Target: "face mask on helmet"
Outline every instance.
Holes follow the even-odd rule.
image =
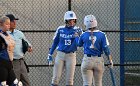
[[[86,27],[86,29],[97,27],[97,21],[95,17],[96,16],[90,15],[86,15],[88,16],[85,16],[84,20],[84,24]]]

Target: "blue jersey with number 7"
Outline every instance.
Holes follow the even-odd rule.
[[[89,30],[87,31],[81,35],[81,36],[79,40],[79,45],[78,43],[79,47],[82,47],[83,45],[84,49],[84,54],[89,54],[93,56],[98,56],[102,54],[103,54],[103,50],[107,56],[111,54],[110,53],[109,48],[108,49],[109,44],[108,40],[104,32],[103,32],[99,30],[95,30],[92,32]]]
[[[57,48],[58,51],[61,51],[66,53],[71,52],[73,52],[77,50],[77,45],[79,38],[80,37],[75,37],[75,32],[80,33],[82,33],[82,29],[78,28],[80,27],[73,26],[75,27],[60,26],[57,28],[57,32],[56,30],[55,35],[53,39],[54,40],[51,48],[49,54],[51,54],[51,56],[56,48]]]

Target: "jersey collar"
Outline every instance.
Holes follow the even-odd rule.
[[[95,31],[88,30],[85,32],[99,32],[99,30],[93,30]]]

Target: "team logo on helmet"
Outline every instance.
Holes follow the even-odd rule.
[[[73,14],[71,12],[70,17],[73,17]]]

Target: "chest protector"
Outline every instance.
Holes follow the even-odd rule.
[[[14,39],[8,34],[6,37],[4,34],[0,33],[0,37],[1,35],[2,39],[3,37],[7,45],[7,50],[9,57],[10,61],[14,60],[13,59],[13,56],[15,43]]]

